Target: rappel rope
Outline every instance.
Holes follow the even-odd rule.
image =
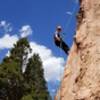
[[[60,73],[59,71],[60,75],[59,73],[60,77],[60,82],[58,90],[57,88],[58,94],[58,100],[61,100],[61,82],[62,78],[61,71],[61,67],[60,69]],[[66,26],[66,30],[67,30],[71,22],[73,16],[72,15],[75,13],[77,5],[73,8],[72,12],[70,19],[69,19],[67,24],[64,26]],[[60,56],[62,56],[62,51],[61,50],[62,46],[62,42],[61,40],[60,47]],[[64,37],[65,33],[62,33],[61,36],[62,39],[64,39]]]
[[[76,11],[77,3],[73,8],[72,12],[70,16],[71,16],[68,21],[66,25],[65,26],[66,30],[68,30],[70,24],[73,17],[73,15]]]

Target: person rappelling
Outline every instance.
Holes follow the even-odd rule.
[[[56,46],[60,48],[68,55],[69,53],[69,47],[63,40],[60,34],[62,30],[61,26],[57,26],[56,33],[55,31],[54,37],[54,41]]]

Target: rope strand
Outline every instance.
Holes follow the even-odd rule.
[[[68,20],[67,24],[65,25],[66,27],[66,31],[68,29],[69,25],[71,22],[73,16],[72,15],[75,13],[77,5],[73,8],[73,9],[71,17],[70,16],[70,20]],[[61,72],[61,68],[60,71],[60,84],[58,89],[56,90],[59,91],[58,94],[58,100],[61,100],[61,79],[62,81]],[[60,56],[62,56],[62,51],[61,50],[62,46],[62,42],[61,40],[60,47]],[[63,37],[61,33],[61,37],[63,40],[64,36],[65,35],[67,35],[63,33]]]

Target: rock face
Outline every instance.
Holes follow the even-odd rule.
[[[56,96],[55,100],[100,100],[100,0],[80,0],[80,10],[78,16],[77,15],[78,21],[76,34],[73,45],[70,52],[67,63],[65,68],[64,75],[63,80],[62,78],[61,86]]]

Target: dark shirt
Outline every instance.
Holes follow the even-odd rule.
[[[57,32],[54,36],[54,41],[56,45],[57,46],[63,49],[66,54],[68,54],[69,48],[67,44],[63,41],[59,33],[57,35]]]

